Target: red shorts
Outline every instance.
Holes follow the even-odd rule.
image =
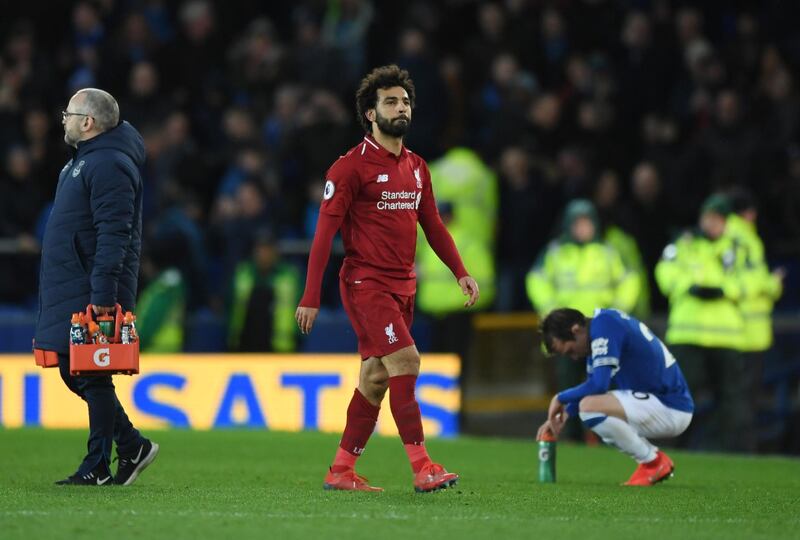
[[[382,357],[404,348],[415,344],[409,331],[413,320],[414,296],[398,295],[384,290],[363,289],[351,286],[340,280],[340,291],[343,305],[358,339],[358,350],[363,360],[372,357]]]

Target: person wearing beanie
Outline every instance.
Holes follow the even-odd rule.
[[[681,443],[686,446],[711,450],[736,451],[752,451],[755,444],[753,411],[743,396],[747,390],[745,364],[740,350],[744,333],[744,322],[738,303],[743,297],[743,284],[736,268],[737,246],[726,233],[727,217],[731,209],[730,200],[722,194],[712,194],[702,204],[697,229],[685,232],[677,240],[666,247],[655,271],[657,284],[670,303],[666,342],[680,362],[690,388],[699,405],[692,425],[682,436]]]

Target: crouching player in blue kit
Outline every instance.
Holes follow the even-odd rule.
[[[593,318],[587,319],[578,310],[564,308],[552,311],[543,321],[541,330],[547,353],[568,356],[576,362],[586,358],[588,378],[581,384],[563,391],[553,397],[549,406],[547,421],[539,428],[538,439],[548,430],[557,437],[568,417],[578,415],[583,423],[603,440],[636,460],[640,464],[625,485],[634,486],[649,486],[671,477],[674,467],[672,460],[650,442],[648,438],[667,438],[677,436],[686,430],[692,418],[694,404],[684,377],[675,359],[666,347],[645,324],[621,311],[610,309],[597,309]],[[615,390],[609,390],[613,382]]]

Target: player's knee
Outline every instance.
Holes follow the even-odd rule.
[[[373,374],[368,377],[367,383],[370,387],[372,389],[377,392],[385,393],[388,388],[389,383],[387,374]]]
[[[415,375],[419,375],[420,363],[420,357],[416,347],[412,345],[384,357],[384,363],[390,376]]]
[[[414,350],[415,351],[409,351],[403,356],[401,361],[397,365],[405,374],[409,374],[418,375],[421,363],[420,357],[418,353]]]
[[[584,413],[598,412],[600,408],[600,404],[595,396],[587,396],[582,399],[579,403],[579,412]]]

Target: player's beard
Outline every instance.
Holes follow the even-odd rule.
[[[410,118],[403,116],[391,120],[380,115],[376,109],[376,123],[380,131],[385,135],[398,138],[404,136],[410,127]]]

